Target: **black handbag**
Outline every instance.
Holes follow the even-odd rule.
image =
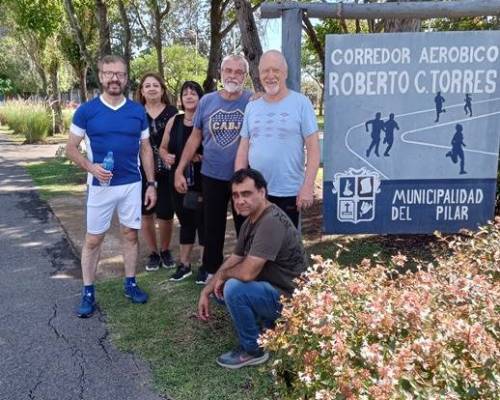
[[[190,210],[197,210],[201,208],[203,199],[201,192],[190,189],[184,194],[183,203],[183,208]],[[182,151],[180,151],[180,147],[183,140],[182,120],[183,116],[181,115],[176,116],[177,121],[174,125],[176,129],[176,147],[175,151],[177,160],[181,158]],[[184,172],[187,181],[188,181],[187,172],[188,166]],[[190,179],[194,179],[193,175]]]
[[[188,190],[184,196],[183,201],[183,206],[185,209],[192,210],[196,210],[200,208],[202,204],[202,195],[199,191]]]

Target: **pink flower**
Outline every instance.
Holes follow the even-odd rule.
[[[404,266],[407,261],[407,257],[399,252],[398,253],[398,254],[391,257],[391,260],[395,265],[400,266]]]

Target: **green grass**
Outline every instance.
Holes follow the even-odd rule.
[[[165,271],[143,274],[138,279],[140,284],[150,295],[150,299],[146,305],[134,305],[122,296],[122,279],[111,279],[97,284],[97,293],[99,304],[105,312],[113,343],[122,351],[133,352],[149,362],[152,368],[154,386],[161,393],[169,396],[176,400],[218,400],[235,399],[250,400],[271,398],[270,393],[272,387],[270,374],[265,367],[245,368],[235,371],[222,370],[215,362],[215,358],[222,353],[231,349],[237,344],[230,321],[223,307],[213,304],[214,318],[210,323],[199,321],[195,316],[200,287],[196,285],[192,279],[178,283],[168,282],[169,273]]]
[[[64,159],[53,159],[53,160],[31,163],[26,167],[39,191],[41,199],[46,200],[56,196],[74,194],[85,190],[86,173],[75,165]]]
[[[360,263],[365,258],[375,259],[376,258],[387,259],[388,257],[382,244],[374,237],[369,237],[365,238],[352,240],[349,244],[344,240],[335,240],[331,239],[316,243],[308,248],[307,250],[309,254],[321,255],[325,259],[335,259],[337,252],[339,252],[338,261],[341,265],[349,266],[353,266]],[[343,248],[339,247],[340,244]]]

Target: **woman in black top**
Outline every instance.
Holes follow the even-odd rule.
[[[146,271],[157,271],[161,265],[166,268],[175,268],[175,262],[169,249],[171,240],[173,223],[173,207],[171,195],[169,167],[163,163],[159,155],[159,149],[167,123],[171,117],[177,114],[177,108],[171,105],[168,99],[165,83],[159,74],[151,72],[145,74],[141,79],[136,94],[137,100],[145,106],[149,123],[150,141],[153,150],[155,169],[155,179],[157,183],[157,203],[153,209],[147,210],[144,206],[144,196],[147,185],[146,177],[141,165],[142,183],[142,225],[141,232],[151,253],[146,266]],[[159,227],[159,239],[160,243],[158,248],[154,216],[156,215]]]
[[[188,183],[188,194],[178,193],[173,186],[175,172],[183,150],[193,128],[193,117],[203,92],[201,86],[193,81],[185,81],[181,89],[181,103],[184,113],[175,116],[168,122],[160,149],[160,155],[164,162],[171,166],[171,190],[175,212],[180,222],[180,263],[170,280],[177,281],[183,280],[192,274],[190,261],[190,257],[197,232],[200,246],[203,246],[203,222],[201,190],[201,170],[202,148],[201,144],[189,165],[184,172]]]

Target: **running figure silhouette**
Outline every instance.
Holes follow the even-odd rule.
[[[472,114],[472,100],[470,94],[467,93],[466,92],[464,102],[465,100],[464,110],[467,117],[468,114],[471,118]]]
[[[388,145],[384,153],[384,156],[389,156],[389,152],[393,145],[394,139],[394,129],[400,130],[399,129],[398,123],[394,120],[394,113],[389,114],[389,120],[387,120],[384,124],[383,130],[385,131],[385,136],[383,142],[383,143]]]
[[[443,102],[444,104],[445,100],[441,95],[441,93],[442,92],[438,91],[434,99],[435,104],[436,108],[436,118],[435,122],[439,122],[439,118],[440,114],[446,112],[446,111],[443,107]]]
[[[368,126],[372,124],[372,128],[371,135],[372,141],[369,147],[366,152],[366,156],[368,157],[373,149],[376,156],[379,157],[379,146],[381,138],[381,132],[384,128],[384,123],[381,119],[381,113],[377,112],[374,119],[370,120],[365,123],[366,132],[370,132]]]
[[[460,123],[455,126],[456,131],[452,139],[451,143],[452,147],[451,150],[446,153],[446,157],[450,157],[453,163],[457,163],[460,158],[460,174],[464,174],[468,173],[464,169],[465,159],[464,154],[463,147],[467,147],[463,141],[464,138],[463,133],[463,127]]]

